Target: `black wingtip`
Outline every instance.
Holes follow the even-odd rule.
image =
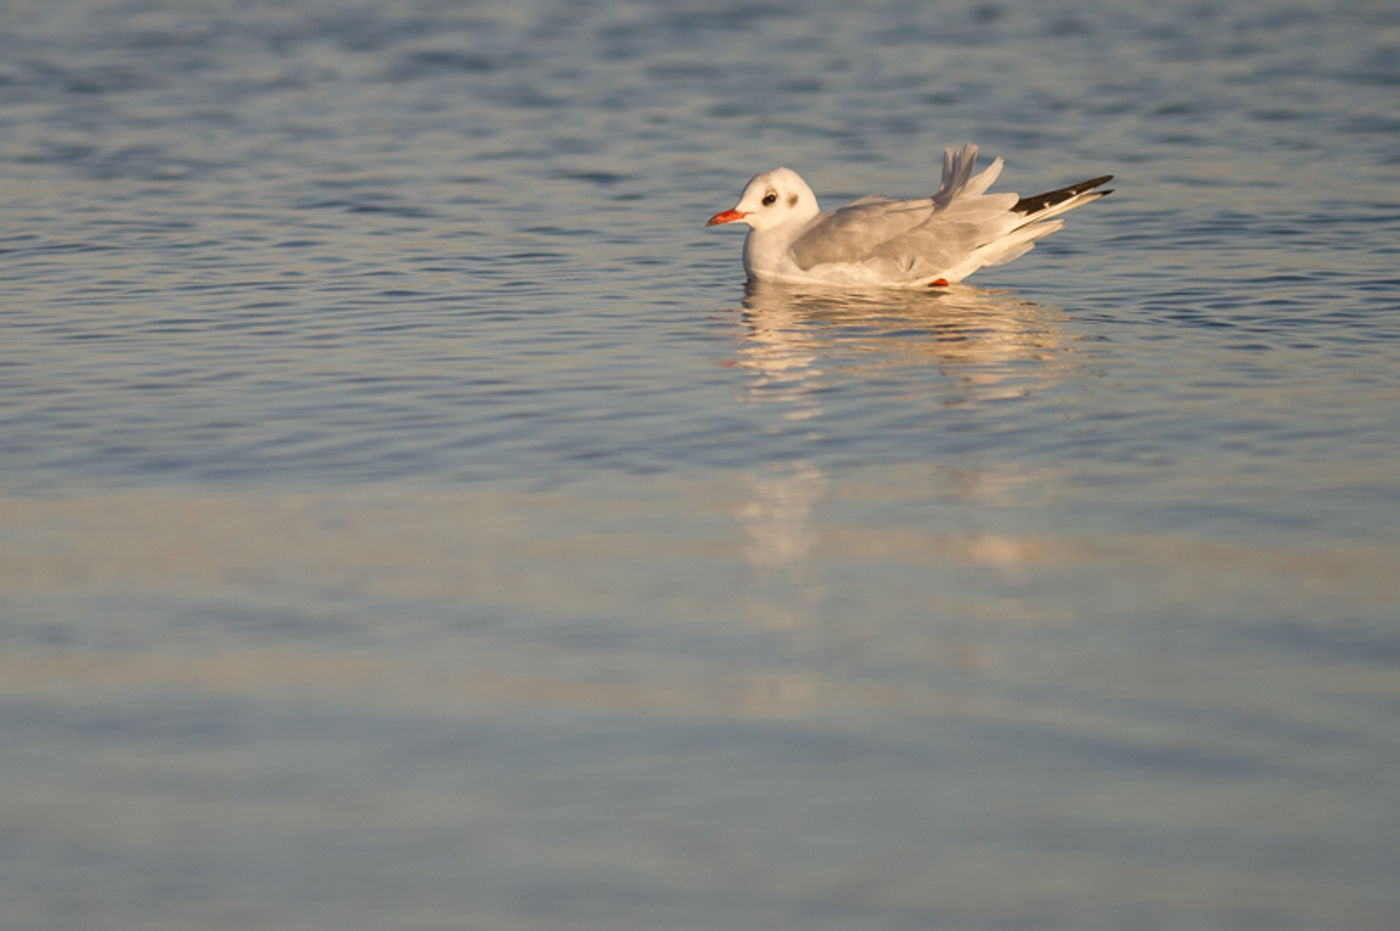
[[[1072,198],[1088,192],[1113,179],[1114,176],[1110,174],[1080,182],[1052,191],[1022,199],[1012,208],[1014,212],[1027,215],[1040,212]],[[1098,192],[1101,197],[1111,191]]]

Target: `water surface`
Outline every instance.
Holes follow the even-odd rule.
[[[1399,896],[1400,426],[1400,15],[1383,3],[1079,4],[1055,10],[921,4],[269,3],[67,2],[10,4],[0,21],[0,770],[0,898],[13,928],[1066,928],[1394,928]],[[1111,171],[1117,188],[1024,258],[939,294],[855,294],[745,285],[734,231],[701,227],[758,169],[790,164],[830,206],[874,191],[908,197],[933,188],[943,147],[971,140],[1008,161],[999,188],[1029,194]]]

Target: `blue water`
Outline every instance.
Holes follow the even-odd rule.
[[[0,898],[5,928],[999,929],[1396,928],[1400,915],[1400,246],[1400,10],[1387,3],[963,5],[915,3],[180,3],[61,0],[0,8]],[[967,141],[1008,162],[997,188],[1027,195],[1111,171],[1116,189],[1026,256],[937,295],[745,287],[737,232],[702,227],[759,169],[795,167],[829,206],[873,192],[912,197],[936,186],[942,147]]]

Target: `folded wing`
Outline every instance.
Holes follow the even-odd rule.
[[[957,281],[982,265],[1003,263],[1031,248],[1035,240],[1059,228],[1059,222],[1040,222],[1103,193],[1087,190],[1107,178],[1022,200],[1015,193],[985,194],[1002,170],[1003,162],[998,158],[980,173],[973,175],[978,147],[967,145],[945,151],[941,186],[932,197],[897,201],[880,196],[863,198],[819,218],[790,248],[795,262],[805,270],[824,264],[859,264],[878,276],[909,280],[939,277]]]

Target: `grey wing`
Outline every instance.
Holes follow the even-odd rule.
[[[823,262],[860,262],[883,269],[883,274],[908,280],[944,274],[964,263],[978,248],[1001,239],[1025,219],[1011,209],[1019,199],[1012,193],[959,197],[943,208],[929,200],[853,206],[835,212],[801,237],[793,248],[794,256],[804,269]]]
[[[790,250],[796,263],[805,270],[820,264],[859,262],[877,254],[886,244],[908,233],[928,220],[934,209],[933,199],[895,200],[876,195],[858,200],[823,216],[794,242]]]
[[[991,222],[951,216],[941,212],[932,220],[883,244],[872,258],[881,261],[909,278],[946,274],[981,247],[1005,234],[1014,221],[1015,214],[1009,214],[1003,204],[1000,214],[1009,218],[1000,222]]]
[[[872,257],[910,279],[953,273],[982,248],[1001,239],[1023,222],[1024,218],[1011,210],[1019,198],[1014,193],[959,196],[946,206],[935,210],[924,222],[881,244]]]
[[[942,183],[932,198],[896,201],[880,197],[864,198],[819,219],[792,247],[793,256],[802,268],[829,262],[861,262],[883,266],[891,273],[909,279],[938,274],[967,264],[985,245],[999,241],[1026,221],[1015,209],[1020,199],[1014,194],[985,194],[1004,166],[999,157],[980,173],[973,175],[978,147],[968,145],[945,150]],[[1034,237],[1023,237],[996,254],[995,261],[1005,261],[1029,247]],[[1041,235],[1056,228],[1048,223]],[[989,261],[985,256],[974,267]]]

